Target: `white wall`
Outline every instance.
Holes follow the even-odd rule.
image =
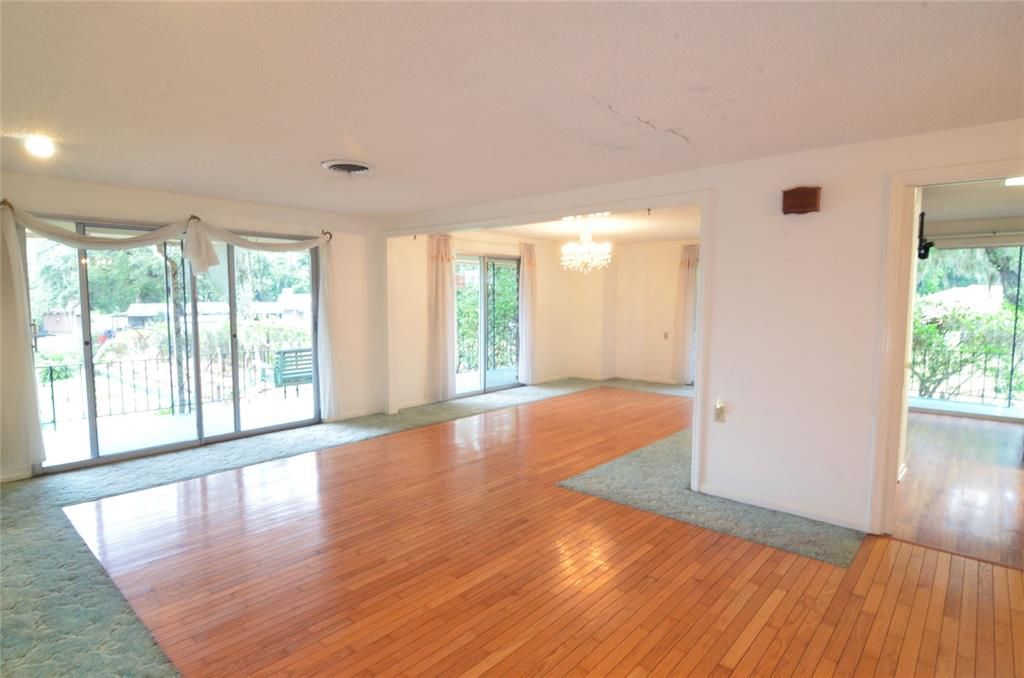
[[[334,236],[330,246],[331,283],[335,309],[330,328],[333,352],[336,357],[340,408],[332,418],[345,418],[380,411],[384,408],[384,351],[382,345],[384,314],[383,237],[370,235],[376,224],[369,220],[328,213],[214,199],[155,191],[56,179],[32,175],[4,173],[0,179],[0,192],[18,208],[38,214],[57,215],[113,221],[168,223],[195,213],[210,223],[238,230],[284,234],[318,234],[322,228],[331,230]]]
[[[387,239],[387,342],[388,378],[387,411],[391,413],[427,402],[427,344],[428,322],[427,310],[428,280],[427,267],[428,257],[426,237],[407,236]]]
[[[886,259],[889,177],[897,172],[1008,159],[1024,155],[1024,119],[1002,123],[796,153],[641,180],[420,215],[402,225],[423,230],[454,223],[498,226],[548,219],[584,211],[612,210],[689,192],[710,191],[713,210],[703,225],[701,263],[708,286],[704,291],[708,310],[698,392],[701,416],[702,489],[712,493],[863,529],[880,529],[881,517],[871,506],[874,464],[882,462],[873,436],[879,415],[884,334],[883,272]],[[798,185],[823,186],[821,213],[786,217],[780,213],[781,190]],[[711,423],[713,399],[723,397],[729,410],[726,423]]]
[[[676,344],[683,339],[677,336],[675,324],[678,299],[678,279],[681,249],[685,241],[676,241],[630,244],[616,247],[614,273],[616,278],[615,313],[615,377],[666,383],[675,383],[673,371]]]

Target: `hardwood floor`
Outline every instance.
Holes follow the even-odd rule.
[[[1024,425],[951,416],[911,413],[908,422],[907,449],[907,472],[897,491],[897,517],[893,537],[1020,569],[1024,566]]]
[[[186,675],[751,675],[873,674],[880,675],[1024,675],[1024,579],[1020,572],[889,539],[868,537],[848,570],[559,488],[555,482],[678,431],[690,424],[690,401],[653,394],[602,388],[68,508],[69,516],[172,661]]]

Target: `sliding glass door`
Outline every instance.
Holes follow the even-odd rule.
[[[190,327],[194,327],[200,343],[196,371],[200,383],[202,435],[206,438],[236,433],[235,383],[232,300],[234,291],[232,248],[218,241],[214,245],[219,261],[218,265],[210,268],[206,274],[195,277],[197,295],[194,314],[191,305],[187,306]]]
[[[215,244],[220,264],[197,276],[184,258],[180,240],[120,251],[76,250],[26,233],[26,247],[40,412],[49,466],[86,461],[92,458],[131,452],[181,448],[250,432],[316,422],[319,418],[315,353],[316,264],[312,252],[264,253]],[[137,236],[141,228],[61,222],[69,230],[111,238]]]
[[[311,256],[305,252],[268,252],[235,249],[236,306],[237,328],[236,335],[239,393],[239,430],[246,431],[312,418],[316,407],[314,333]]]
[[[518,384],[519,334],[519,259],[486,258],[486,338],[484,350],[485,365],[484,390],[502,388]]]
[[[481,365],[481,355],[483,331],[481,306],[482,291],[481,258],[458,256],[455,265],[456,295],[456,393],[459,395],[483,391],[484,386]]]
[[[456,262],[456,394],[462,395],[504,388],[518,384],[519,334],[519,259],[482,256],[458,256]]]
[[[91,383],[87,384],[86,356],[87,342],[83,340],[82,309],[80,290],[79,251],[25,231],[25,244],[34,354],[34,362],[40,418],[44,442],[49,458],[48,463],[68,463],[86,460],[92,456],[91,401],[87,394],[92,392]],[[55,225],[72,232],[76,231],[76,223],[51,221]]]
[[[96,443],[99,455],[107,455],[198,440],[198,434],[193,410],[194,394],[190,364],[194,342],[185,311],[190,300],[191,292],[180,241],[153,246],[113,251],[87,251],[84,260],[84,322],[88,329],[91,374],[94,397]],[[84,233],[106,237],[127,237],[139,235],[141,231],[88,225]]]

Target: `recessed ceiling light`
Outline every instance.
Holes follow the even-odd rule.
[[[321,161],[321,166],[325,169],[329,171],[347,175],[363,175],[368,173],[372,167],[366,163],[350,160],[333,159]]]
[[[1004,186],[1008,187],[1015,186],[1024,186],[1024,176],[1019,176],[1015,177],[1011,177],[1004,180]]]
[[[55,151],[55,143],[50,137],[43,135],[30,135],[24,138],[24,145],[26,149],[31,155],[41,158],[48,158],[54,155]]]

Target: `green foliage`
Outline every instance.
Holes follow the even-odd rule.
[[[1008,388],[1010,348],[1013,336],[1014,307],[1004,306],[998,313],[984,314],[955,309],[937,317],[925,315],[927,304],[915,304],[913,319],[912,360],[912,374],[918,386],[918,394],[923,397],[956,397],[971,378],[990,378],[996,381],[996,390],[1005,393]]]
[[[518,297],[518,268],[514,266],[499,265],[489,262],[489,276],[491,283],[488,296],[488,317],[490,345],[487,354],[487,369],[494,369],[518,365],[519,304]]]
[[[77,254],[74,249],[46,239],[33,237],[27,239],[28,257],[27,264],[30,270],[30,301],[34,318],[41,319],[43,313],[49,311],[62,311],[78,307],[79,293],[79,284]]]
[[[1006,404],[1012,387],[1014,399],[1024,394],[1024,372],[1021,368],[1021,347],[1015,347],[1015,332],[1019,335],[1024,328],[1014,324],[1019,322],[1017,305],[1022,251],[1020,247],[937,249],[929,259],[918,262],[917,291],[913,317],[912,360],[911,371],[919,396],[954,399],[967,397],[984,402],[995,399]],[[1002,285],[1003,303],[996,312],[982,313],[929,300],[928,295],[954,288],[971,285]]]
[[[61,353],[51,353],[44,356],[39,356],[35,362],[36,371],[42,384],[47,384],[51,381],[58,381],[70,379],[76,373],[76,364],[79,360]]]
[[[117,251],[101,251],[89,252],[87,263],[90,310],[103,314],[123,313],[133,302],[160,303],[165,301],[167,283],[164,260],[156,246]]]
[[[487,285],[485,292],[487,307],[488,334],[490,343],[486,352],[488,370],[518,365],[519,302],[518,297],[518,268],[503,261],[489,261],[486,273]],[[474,273],[480,270],[477,264],[456,263],[456,273],[464,283],[456,291],[457,374],[479,370],[480,312],[480,292],[479,279]]]
[[[976,284],[993,284],[999,282],[998,274],[986,255],[984,249],[976,248],[967,248],[963,249],[934,250],[929,258],[918,262],[917,267],[917,293],[920,297],[954,287],[961,287]]]
[[[276,301],[285,288],[292,288],[295,293],[310,293],[309,254],[305,252],[271,253],[235,248],[236,268],[236,289],[240,304],[247,300],[264,301]]]
[[[456,308],[457,358],[456,373],[472,372],[478,369],[480,325],[480,291],[478,282],[475,284],[469,283],[467,277],[467,283],[456,290]]]

